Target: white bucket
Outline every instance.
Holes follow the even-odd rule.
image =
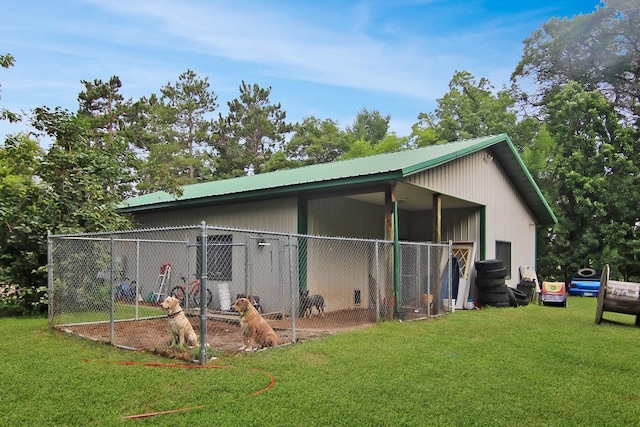
[[[231,307],[231,298],[230,291],[228,283],[219,283],[217,286],[221,309],[223,311],[229,311]]]
[[[445,312],[451,312],[455,311],[455,307],[456,301],[455,299],[448,300],[450,299],[443,299],[443,307]],[[449,304],[451,301],[451,307],[450,304]]]

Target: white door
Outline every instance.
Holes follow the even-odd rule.
[[[456,298],[455,309],[464,309],[470,293],[470,274],[475,262],[476,244],[475,242],[453,242],[452,246],[453,256],[457,257],[460,269],[460,277],[458,291]]]

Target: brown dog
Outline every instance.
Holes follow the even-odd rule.
[[[276,334],[272,328],[248,299],[244,298],[238,298],[232,306],[240,315],[240,325],[243,331],[243,346],[240,350],[252,351],[254,344],[260,347],[275,347],[278,343],[278,339]]]
[[[171,330],[172,336],[171,346],[180,345],[196,346],[198,343],[198,338],[191,324],[184,313],[177,298],[169,296],[160,304],[163,310],[167,311],[168,321]]]

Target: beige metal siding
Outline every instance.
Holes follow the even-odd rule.
[[[160,213],[154,212],[136,215],[136,220],[140,226],[145,228],[182,225],[192,225],[199,224],[203,219],[207,225],[289,233],[297,233],[297,202],[295,198],[287,198],[264,201],[218,206],[191,208],[185,208]]]
[[[288,233],[297,233],[297,201],[293,198],[288,198],[232,205],[190,208],[186,208],[164,212],[155,212],[136,215],[136,221],[140,227],[145,228],[186,225],[197,225],[203,220],[210,226],[226,227]],[[232,299],[238,293],[244,292],[246,286],[260,293],[259,283],[250,273],[248,278],[244,275],[246,259],[245,248],[233,247],[233,280],[216,281],[212,277],[208,282],[208,288],[215,294],[214,301],[218,301],[218,283],[229,283]],[[233,241],[235,245],[244,243],[244,234],[230,233],[234,234]],[[192,266],[195,273],[195,262],[196,250],[190,252]],[[180,275],[187,272],[177,272],[172,284],[177,285]],[[274,246],[262,252],[271,254]]]
[[[308,204],[308,234],[339,237],[352,237],[380,239],[384,238],[384,207],[379,205],[343,198],[336,197],[310,200]]]
[[[479,241],[480,234],[479,229],[480,222],[479,217],[479,208],[460,208],[456,209],[444,209],[442,213],[442,241]],[[400,240],[409,241],[433,241],[433,216],[431,211],[411,212],[403,212],[401,211],[399,215]]]
[[[523,201],[496,160],[486,150],[456,160],[436,168],[408,177],[407,181],[440,193],[471,201],[486,207],[486,258],[495,258],[495,240],[510,242],[512,250],[512,277],[507,283],[514,287],[519,281],[518,268],[523,265],[535,267],[535,219],[525,206]],[[479,224],[479,210],[475,215],[467,216],[461,212],[462,217],[456,218],[457,212],[443,212],[443,240],[467,240],[464,236],[472,234],[479,236],[479,230],[474,231],[475,223]],[[465,233],[464,228],[469,228]]]
[[[310,240],[308,248],[308,257],[307,284],[311,293],[319,293],[324,296],[327,304],[327,310],[331,311],[345,309],[354,307],[354,292],[358,289],[361,293],[362,307],[366,307],[369,300],[368,287],[368,275],[371,268],[371,244],[360,242],[349,244],[333,240]],[[339,197],[310,200],[308,206],[308,234],[312,235],[377,239],[384,239],[384,208],[378,205]]]
[[[480,236],[480,211],[476,208],[466,208],[462,209],[451,209],[443,212],[442,225],[442,239],[444,242],[451,241],[472,241],[479,242]]]
[[[307,271],[307,284],[310,294],[322,294],[327,305],[327,311],[333,311],[351,308],[355,307],[354,294],[357,289],[361,292],[362,307],[366,307],[369,300],[368,287],[368,275],[371,270],[370,262],[372,243],[355,242],[349,243],[339,240],[323,240],[311,239],[308,244]]]

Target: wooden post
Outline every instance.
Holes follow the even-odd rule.
[[[382,315],[385,320],[392,320],[394,306],[393,302],[394,296],[394,290],[393,286],[394,280],[394,254],[393,250],[386,250],[384,258],[386,261],[383,265],[388,266],[385,274],[384,283],[382,284],[383,294],[383,302]],[[393,241],[395,236],[395,225],[394,204],[396,200],[395,185],[390,185],[385,191],[385,206],[384,229],[384,239],[388,241]]]
[[[442,198],[440,193],[434,193],[432,198],[433,202],[433,208],[432,206],[433,214],[433,243],[441,243],[442,239]]]
[[[432,210],[433,214],[433,243],[441,243],[442,239],[442,198],[440,193],[434,193],[432,198],[433,204]],[[449,263],[449,254],[444,253],[442,259],[436,264],[436,268],[438,268],[438,278],[437,283],[432,290],[434,297],[434,314],[440,314],[441,310],[441,285],[443,278],[440,273],[446,271],[445,266],[447,261]]]

